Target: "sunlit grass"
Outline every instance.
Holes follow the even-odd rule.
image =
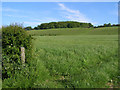
[[[29,34],[36,36],[47,36],[45,35],[49,36],[47,35],[51,36],[64,35],[117,35],[118,33],[118,27],[106,27],[102,28],[66,28],[52,29],[37,30],[28,31]]]
[[[110,87],[109,83],[112,84],[114,83],[117,77],[118,58],[117,54],[118,44],[117,39],[118,41],[117,35],[93,35],[95,36],[87,35],[82,35],[80,36],[35,36],[33,37],[37,39],[34,42],[34,43],[36,50],[37,58],[39,58],[39,61],[43,62],[44,65],[49,72],[51,77],[56,82],[62,85],[62,87],[72,87],[72,88],[76,87],[83,88],[99,88]],[[41,82],[36,82],[39,83]]]
[[[35,59],[31,61],[31,67],[26,68],[26,70],[30,70],[29,74],[27,75],[23,75],[25,74],[21,72],[14,75],[16,76],[6,79],[3,83],[3,87],[10,88],[8,87],[35,88],[98,88],[113,87],[117,85],[118,72],[118,27],[108,27],[104,28],[94,28],[96,29],[90,28],[74,28],[58,29],[40,30],[26,31],[30,34],[33,35],[34,41],[33,39],[34,50],[33,54]]]

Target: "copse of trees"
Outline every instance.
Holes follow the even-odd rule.
[[[30,26],[26,27],[25,26],[25,30],[30,30],[34,29]]]
[[[119,26],[118,24],[113,24],[113,25],[110,23],[106,24],[105,22],[105,24],[93,27],[95,28],[108,27]]]
[[[78,28],[76,27],[89,28],[91,27],[96,28],[107,27],[120,26],[117,24],[113,24],[113,25],[110,23],[106,24],[106,23],[102,25],[94,26],[90,23],[85,23],[73,21],[60,21],[62,22],[57,22],[43,23],[42,24],[35,26],[37,27],[32,28],[31,26],[25,27],[25,30],[33,30],[46,29],[52,29],[56,28],[54,29],[59,28]]]
[[[36,26],[38,27],[34,27],[35,30],[42,29],[46,29],[59,28],[75,28],[80,27],[89,28],[94,26],[90,23],[84,23],[72,21],[64,21],[66,22],[62,21],[64,22],[55,22],[45,23],[41,23],[43,24]]]

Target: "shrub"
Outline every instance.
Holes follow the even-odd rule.
[[[2,79],[9,78],[7,77],[14,76],[16,70],[21,70],[22,67],[20,57],[21,59],[20,55],[21,51],[20,53],[20,47],[25,47],[25,53],[26,57],[25,59],[27,64],[29,65],[29,61],[31,60],[32,52],[32,37],[29,35],[27,33],[22,27],[23,26],[18,25],[14,24],[16,25],[11,25],[4,27],[2,27],[2,58],[3,56],[2,61]]]
[[[25,30],[32,30],[32,27],[30,26],[26,27],[25,26]]]

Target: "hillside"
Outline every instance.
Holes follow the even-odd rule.
[[[54,29],[36,30],[26,31],[30,34],[31,34],[34,39],[32,40],[33,46],[33,59],[31,59],[31,67],[28,68],[31,70],[27,75],[25,72],[25,76],[21,76],[24,75],[20,73],[20,74],[16,73],[15,79],[14,77],[6,79],[2,82],[2,86],[5,88],[10,87],[21,87],[42,88],[110,88],[117,87],[118,83],[117,79],[118,75],[118,69],[117,71],[118,65],[118,27],[105,27],[103,28],[66,28]],[[34,72],[34,69],[31,68],[36,68]],[[25,77],[28,75],[30,77]],[[28,71],[28,69],[25,69],[26,70]],[[23,69],[23,70],[21,72],[25,70]]]
[[[118,27],[105,27],[103,28],[66,28],[52,29],[40,30],[36,30],[28,31],[28,33],[34,36],[49,36],[64,35],[117,35],[118,33]]]
[[[67,35],[55,36],[32,36],[36,39],[33,40],[33,44],[35,49],[35,53],[36,55],[34,61],[36,58],[37,62],[37,69],[39,74],[38,74],[40,78],[36,79],[35,83],[35,87],[40,87],[45,88],[49,87],[50,88],[108,88],[112,86],[112,87],[117,85],[117,78],[118,58],[118,35],[76,35],[77,31],[73,34],[75,35],[69,35],[73,33],[72,32]],[[113,31],[107,30],[110,32],[108,33],[106,29],[105,33],[103,31],[105,30],[99,30],[102,32],[99,34],[107,34],[112,34]],[[88,34],[87,31],[90,31],[88,30],[85,32]],[[96,31],[97,34],[98,34],[100,33]],[[61,29],[62,34],[64,34]],[[116,33],[113,34],[117,34],[117,31]],[[67,33],[68,32],[64,33],[67,34]],[[53,31],[55,30],[50,30]]]

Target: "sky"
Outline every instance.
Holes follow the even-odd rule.
[[[0,0],[3,2],[119,2],[119,0]]]
[[[98,25],[102,25],[105,23],[117,24],[118,22],[118,2],[2,2],[2,23],[1,22],[0,25],[2,24],[4,26],[4,25],[8,25],[14,23],[24,24],[23,25],[24,27],[29,26],[35,27],[36,26],[42,23],[54,22],[61,21],[75,21],[82,22],[91,23],[96,26]],[[1,12],[1,7],[0,9]],[[0,5],[1,6],[1,3]]]

